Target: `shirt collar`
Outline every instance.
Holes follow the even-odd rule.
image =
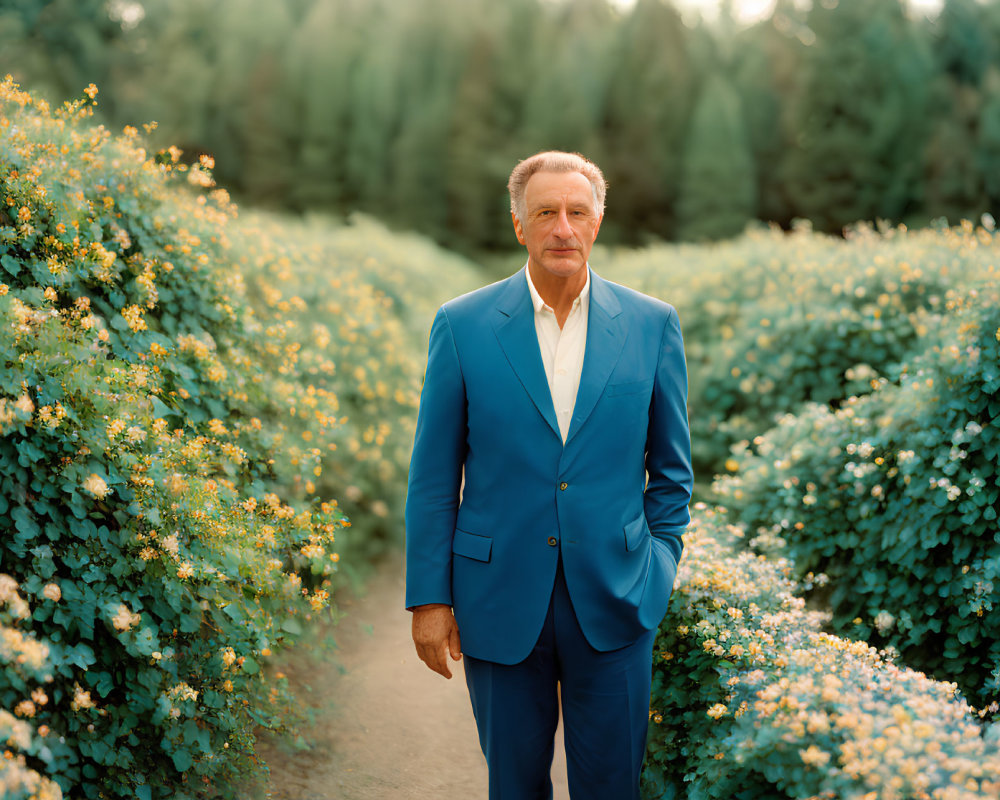
[[[553,311],[543,300],[532,282],[529,271],[526,264],[524,269],[531,298],[535,313],[540,313],[544,308]],[[589,263],[585,267],[587,271],[587,275],[585,283],[576,299],[574,299],[573,308],[587,301],[589,295],[590,283],[590,274]]]

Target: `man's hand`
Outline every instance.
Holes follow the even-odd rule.
[[[450,679],[452,674],[447,661],[448,652],[455,661],[461,660],[461,651],[458,627],[450,607],[443,604],[429,604],[415,607],[412,612],[412,635],[419,658],[432,670]]]

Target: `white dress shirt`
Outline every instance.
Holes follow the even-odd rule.
[[[580,382],[586,343],[589,308],[589,292],[590,286],[589,267],[585,267],[587,271],[586,283],[572,305],[569,315],[560,329],[553,309],[545,303],[532,283],[529,271],[525,268],[528,286],[534,308],[534,322],[541,355],[562,439],[565,444],[570,425]]]

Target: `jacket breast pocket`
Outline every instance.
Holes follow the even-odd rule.
[[[454,533],[452,553],[483,562],[490,562],[492,546],[492,537],[483,536],[456,529]]]
[[[633,381],[608,385],[605,393],[608,397],[642,393],[647,392],[652,388],[654,382],[652,378],[647,380]]]

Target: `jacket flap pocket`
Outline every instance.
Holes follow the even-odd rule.
[[[613,384],[607,385],[606,396],[612,396],[646,392],[653,387],[653,379]]]
[[[491,556],[492,538],[471,533],[456,529],[453,538],[453,553],[484,562],[488,562]]]
[[[639,547],[644,539],[648,534],[648,526],[644,514],[641,512],[637,518],[624,526],[624,531],[626,548],[629,552]]]

